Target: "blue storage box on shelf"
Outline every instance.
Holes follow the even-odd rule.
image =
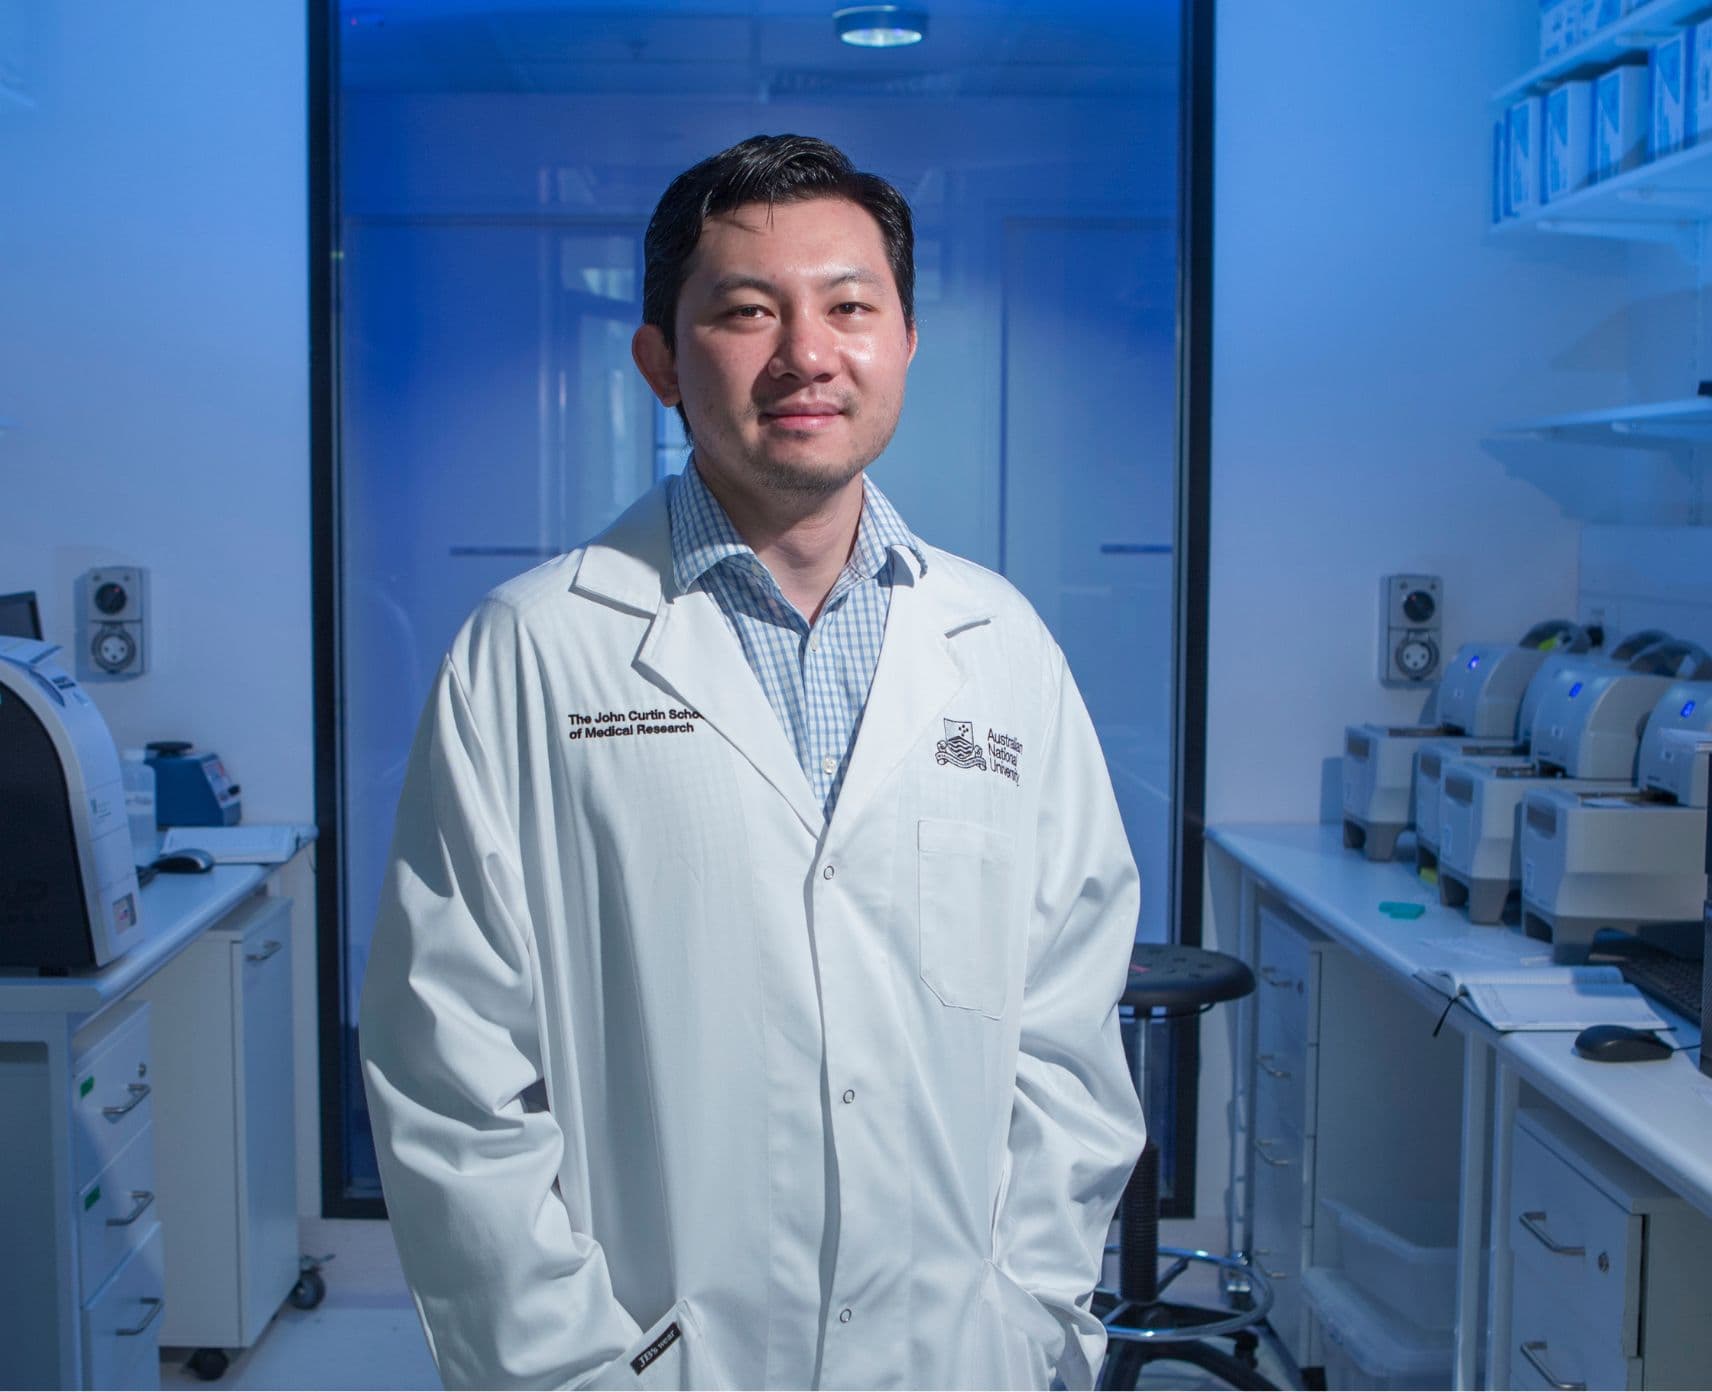
[[[1652,48],[1649,61],[1651,104],[1648,150],[1649,159],[1658,159],[1683,149],[1689,141],[1690,100],[1693,77],[1692,30],[1680,30]]]
[[[1601,180],[1638,168],[1647,160],[1649,74],[1646,66],[1630,64],[1607,70],[1595,79],[1594,179]]]
[[[1586,81],[1570,81],[1550,90],[1545,97],[1546,131],[1546,157],[1544,197],[1547,202],[1559,199],[1588,185],[1592,176],[1593,124],[1593,83]]]

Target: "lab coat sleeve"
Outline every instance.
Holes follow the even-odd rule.
[[[392,854],[366,972],[360,1011],[360,1048],[377,1156],[397,1248],[446,1387],[547,1387],[588,1383],[638,1338],[640,1328],[614,1297],[604,1252],[593,1238],[575,1226],[555,1182],[567,1149],[581,1146],[539,1102],[544,1074],[537,973],[510,795],[518,773],[495,766],[455,663],[447,659],[417,734],[401,798]]]
[[[1139,910],[1138,877],[1091,720],[1060,654],[1055,651],[1057,709],[1037,765],[1044,783],[1036,856],[1028,964],[1021,1010],[1021,1038],[1009,1135],[1009,1178],[995,1228],[995,1266],[1055,1316],[1063,1334],[1062,1348],[1047,1347],[1047,1360],[1068,1389],[1091,1388],[1105,1347],[1105,1331],[1090,1309],[1110,1221],[1145,1139],[1143,1118],[1121,1045],[1116,1007],[1125,985]]]

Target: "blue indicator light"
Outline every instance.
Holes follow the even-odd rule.
[[[1680,712],[1680,716],[1685,719],[1692,715],[1696,707],[1696,701],[1690,699],[1682,708]]]
[[[1466,665],[1468,670],[1473,670],[1479,665],[1480,657],[1477,653],[1469,659]]]
[[[1568,697],[1572,699],[1578,696],[1583,688],[1583,682],[1577,681],[1569,688]]]

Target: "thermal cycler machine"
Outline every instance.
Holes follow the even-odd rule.
[[[1564,672],[1585,664],[1590,656],[1584,652],[1553,652],[1535,669],[1522,698],[1512,741],[1474,741],[1452,737],[1428,741],[1419,748],[1415,756],[1412,813],[1416,842],[1416,873],[1436,877],[1439,839],[1439,811],[1444,765],[1462,760],[1509,762],[1526,756],[1531,742],[1534,719],[1545,695]]]
[[[1698,932],[1707,890],[1704,856],[1707,826],[1707,761],[1701,752],[1712,745],[1712,682],[1673,684],[1652,708],[1638,752],[1635,786],[1587,793],[1563,787],[1535,788],[1523,800],[1520,830],[1522,925],[1528,935],[1551,942],[1554,961],[1582,961],[1599,929],[1666,929],[1681,925],[1678,934],[1685,942]]]
[[[1668,640],[1643,650],[1622,670],[1594,660],[1562,673],[1543,698],[1535,718],[1529,760],[1455,760],[1443,766],[1439,812],[1439,891],[1443,904],[1464,907],[1474,922],[1499,923],[1520,885],[1519,822],[1521,803],[1528,792],[1547,785],[1570,792],[1612,791],[1630,784],[1645,719],[1675,678],[1702,680],[1712,677],[1712,658],[1695,645]]]
[[[0,968],[85,969],[106,965],[144,937],[119,756],[106,723],[78,683],[51,659],[58,647],[32,639],[0,638]]]
[[[1560,620],[1534,625],[1518,643],[1467,643],[1456,651],[1428,709],[1436,709],[1438,724],[1401,727],[1366,724],[1346,727],[1343,762],[1343,826],[1345,847],[1360,849],[1369,860],[1389,860],[1394,856],[1397,838],[1411,823],[1416,754],[1429,742],[1452,739],[1485,749],[1500,741],[1492,752],[1520,753],[1514,742],[1519,710],[1531,678],[1552,651],[1583,653],[1592,645],[1588,634],[1578,625]]]

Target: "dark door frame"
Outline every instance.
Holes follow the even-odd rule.
[[[317,891],[322,1213],[333,1218],[383,1217],[383,1200],[349,1193],[345,1096],[361,1079],[348,1061],[342,1007],[346,992],[340,740],[341,705],[339,403],[338,0],[306,0],[312,565],[316,814],[319,831]],[[1173,909],[1170,918],[1178,942],[1201,943],[1204,860],[1206,657],[1211,444],[1214,0],[1181,0],[1179,163],[1179,496],[1177,526],[1175,806]],[[1193,1018],[1176,1026],[1167,1058],[1176,1126],[1168,1170],[1174,1180],[1163,1216],[1188,1217],[1195,1212],[1199,1030]]]

